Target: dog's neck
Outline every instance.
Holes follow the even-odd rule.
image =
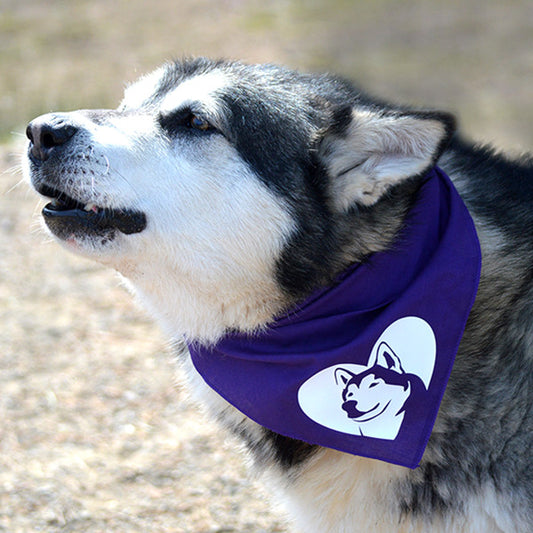
[[[330,219],[323,222],[323,226],[329,230],[320,241],[323,248],[320,253],[306,248],[304,239],[302,244],[297,240],[287,245],[286,254],[282,256],[278,266],[279,281],[287,295],[287,307],[292,308],[317,290],[333,284],[339,276],[353,265],[366,262],[373,254],[386,251],[392,247],[402,230],[411,209],[417,198],[423,179],[414,179],[398,185],[371,207],[355,205],[351,209],[341,212],[332,211],[326,215]],[[293,272],[306,272],[305,276],[300,275],[296,280]]]
[[[129,286],[157,321],[167,335],[172,338],[209,344],[214,344],[229,331],[253,332],[262,330],[278,316],[297,305],[315,291],[335,283],[335,279],[352,265],[363,262],[374,253],[384,251],[391,247],[401,230],[418,191],[420,182],[400,185],[370,210],[366,209],[357,210],[344,214],[344,223],[336,225],[342,229],[336,237],[338,245],[332,256],[309,270],[308,275],[302,278],[302,285],[291,291],[284,284],[283,267],[300,271],[299,265],[284,261],[272,264],[270,271],[248,271],[250,277],[229,281],[224,286],[219,282],[212,284],[206,279],[191,272],[185,273],[173,258],[169,258],[167,263],[153,263],[124,261],[112,266],[125,277]],[[286,277],[294,278],[289,272]]]
[[[141,271],[123,271],[120,265],[117,270],[126,277],[129,286],[154,317],[167,335],[175,339],[184,339],[210,344],[214,343],[228,331],[232,329],[249,332],[260,330],[274,318],[288,304],[286,299],[271,277],[260,277],[229,284],[224,287],[219,284],[215,287],[210,286],[208,280],[189,279],[173,265],[148,265]]]

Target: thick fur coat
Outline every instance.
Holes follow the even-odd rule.
[[[453,117],[446,113],[411,109],[375,100],[340,78],[303,74],[274,66],[199,59],[167,64],[129,87],[118,109],[47,114],[28,125],[29,144],[24,168],[35,190],[52,201],[43,212],[48,228],[67,249],[118,269],[161,326],[177,342],[215,343],[228,330],[255,332],[316,289],[331,284],[341,271],[393,245],[428,170],[437,163],[453,180],[475,222],[484,257],[480,285],[433,432],[419,468],[412,470],[292,440],[256,425],[210,390],[182,352],[180,356],[194,394],[212,415],[244,441],[276,497],[281,499],[302,531],[321,533],[362,532],[530,532],[533,522],[533,163],[529,157],[513,160],[486,147],[475,147],[456,134]]]

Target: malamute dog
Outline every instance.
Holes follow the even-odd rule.
[[[167,64],[128,87],[118,109],[46,114],[29,123],[25,171],[36,191],[50,201],[42,211],[47,228],[64,247],[120,271],[160,325],[179,345],[188,344],[190,355],[180,355],[192,389],[211,414],[241,438],[272,487],[272,495],[284,502],[301,531],[320,533],[385,532],[533,532],[533,164],[531,158],[510,159],[486,147],[475,147],[455,134],[454,118],[447,113],[412,109],[375,100],[342,79],[325,75],[306,75],[275,66],[195,59]],[[381,389],[398,395],[397,405],[372,436],[363,438],[365,423],[392,409],[390,401],[372,397]],[[403,375],[414,376],[429,400],[421,401]],[[371,358],[389,373],[367,369]],[[407,413],[417,429],[406,435]],[[387,349],[374,357],[370,351],[384,345]],[[387,434],[387,419],[399,424]],[[482,255],[480,274],[478,237]]]

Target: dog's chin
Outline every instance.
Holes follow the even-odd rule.
[[[140,232],[129,232],[129,228],[134,227],[138,228],[145,219],[136,212],[131,215],[132,219],[125,222],[125,218],[130,216],[123,209],[120,214],[120,220],[118,224],[113,218],[106,214],[99,218],[97,213],[87,214],[82,210],[74,210],[57,212],[48,205],[42,211],[44,223],[48,230],[57,241],[70,252],[87,257],[114,267],[114,262],[120,258],[129,248],[125,239],[127,235]],[[120,231],[119,226],[128,231]],[[124,224],[128,224],[128,228],[124,228]]]
[[[116,251],[124,241],[121,237],[139,233],[145,230],[147,223],[145,214],[139,210],[124,208],[101,208],[92,203],[83,203],[71,197],[65,193],[46,186],[42,186],[35,189],[52,201],[45,205],[42,211],[43,220],[47,228],[58,241],[66,246],[69,250],[96,258],[100,255]]]

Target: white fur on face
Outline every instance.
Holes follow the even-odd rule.
[[[126,109],[124,108],[138,109],[153,95],[154,89],[164,73],[166,69],[165,64],[156,70],[143,76],[139,79],[127,87],[124,92],[124,98],[119,108]]]
[[[168,333],[174,337],[183,335],[190,340],[214,341],[228,328],[252,330],[265,325],[281,309],[283,298],[275,280],[275,265],[284,243],[293,230],[293,221],[284,202],[267,189],[221,133],[184,131],[170,138],[161,131],[157,123],[158,110],[134,112],[127,96],[122,105],[129,113],[109,114],[104,120],[94,121],[84,112],[72,112],[71,119],[83,128],[71,150],[84,156],[75,158],[73,174],[63,178],[70,195],[85,202],[93,202],[99,207],[133,208],[146,214],[148,227],[140,233],[129,235],[118,234],[115,240],[105,244],[79,237],[64,243],[72,251],[89,256],[115,268],[124,275]],[[218,113],[214,94],[225,84],[221,74],[208,73],[186,81],[163,99],[161,114],[193,104],[207,110],[211,117]],[[155,81],[150,75],[128,91],[135,103],[146,99],[147,85]]]
[[[153,313],[172,336],[185,333],[189,339],[215,340],[226,328],[255,329],[271,319],[281,305],[281,295],[275,281],[275,264],[285,240],[291,234],[293,222],[282,202],[271,193],[242,161],[237,153],[221,135],[209,135],[192,146],[177,142],[175,146],[167,147],[167,156],[149,163],[143,193],[143,210],[148,216],[149,226],[139,237],[142,241],[142,255],[150,261],[139,261],[136,271],[124,271]]]
[[[249,330],[265,325],[280,308],[282,297],[275,281],[275,263],[283,244],[292,231],[293,222],[281,200],[275,197],[257,178],[226,139],[217,133],[187,139],[178,136],[171,142],[158,138],[152,150],[155,154],[143,161],[142,182],[143,210],[149,218],[149,227],[140,237],[143,241],[143,255],[155,260],[141,262],[131,271],[130,264],[115,266],[126,275],[151,311],[171,336],[184,334],[191,340],[215,341],[228,327]],[[162,115],[190,106],[201,106],[213,121],[220,114],[215,95],[227,82],[221,73],[209,73],[186,81],[163,99],[160,110]]]

